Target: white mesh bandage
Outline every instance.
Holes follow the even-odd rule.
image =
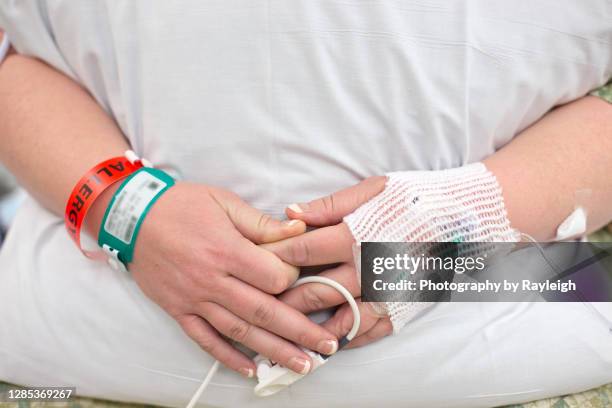
[[[385,189],[378,195],[344,218],[357,243],[366,242],[519,242],[521,233],[511,228],[507,218],[501,190],[496,178],[481,162],[459,168],[437,171],[416,171],[389,173]],[[432,303],[386,302],[384,307],[391,318],[396,333],[420,311],[429,307]]]

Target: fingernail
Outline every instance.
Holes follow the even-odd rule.
[[[240,374],[246,377],[247,378],[252,378],[254,375],[254,370],[251,368],[240,368],[239,370]]]
[[[310,363],[309,361],[299,357],[294,357],[289,360],[290,365],[290,368],[294,371],[303,375],[307,374],[309,372],[310,368]]]
[[[300,222],[299,220],[287,220],[283,222],[288,226],[289,227],[290,227]]]
[[[297,213],[302,213],[304,212],[303,208],[304,204],[299,205],[295,203],[292,204],[288,206],[288,208]]]
[[[317,348],[319,352],[327,355],[331,355],[335,353],[338,349],[338,342],[335,340],[323,340],[318,343]]]

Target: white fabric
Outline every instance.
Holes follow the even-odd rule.
[[[482,163],[478,162],[458,168],[438,171],[415,171],[390,173],[384,190],[343,219],[358,243],[365,242],[515,242],[520,241],[520,232],[511,227],[503,200],[501,188],[496,178]],[[390,317],[396,334],[413,318],[419,313],[433,305],[429,302],[405,302],[391,301],[384,304],[376,304],[375,307],[384,309]],[[472,247],[473,256],[485,252],[486,246]],[[421,247],[417,251],[414,255],[421,253]]]
[[[4,33],[0,42],[0,64],[3,62],[10,49],[10,41],[8,35]]]
[[[229,188],[255,206],[277,216],[292,202],[305,202],[354,184],[368,176],[408,170],[440,170],[483,160],[556,105],[580,97],[612,77],[612,32],[609,1],[541,0],[423,1],[236,0],[136,1],[8,0],[0,2],[0,26],[6,29],[16,50],[41,58],[81,82],[116,120],[138,154],[177,171],[186,179]],[[252,383],[222,368],[202,400],[215,406],[487,406],[583,390],[612,380],[612,344],[608,333],[580,304],[470,305],[438,305],[398,335],[366,348],[340,353],[320,370],[269,401],[252,396]],[[21,210],[0,254],[0,379],[26,384],[73,384],[85,395],[183,406],[211,365],[211,359],[187,338],[170,318],[142,295],[130,277],[84,259],[64,232],[62,222],[29,200]],[[610,317],[610,305],[598,305]]]

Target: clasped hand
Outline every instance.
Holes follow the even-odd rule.
[[[230,368],[250,378],[255,372],[255,365],[251,359],[233,346],[227,339],[237,342],[299,373],[306,374],[312,366],[312,360],[297,345],[325,354],[332,354],[337,350],[339,337],[346,335],[352,325],[352,315],[342,296],[333,289],[319,284],[309,284],[287,290],[299,276],[299,266],[341,264],[321,274],[339,282],[358,298],[360,292],[352,257],[353,237],[341,218],[384,189],[384,177],[368,179],[354,187],[287,210],[290,220],[280,221],[263,214],[229,191],[198,184],[180,182],[159,199],[143,223],[130,269],[143,292],[174,318],[188,336],[214,357]],[[391,325],[388,319],[377,314],[364,303],[360,303],[362,322],[358,336],[349,346],[355,347],[366,344],[390,333]],[[305,314],[334,306],[340,306],[333,317],[321,325],[311,322]],[[306,225],[322,228],[305,233]]]

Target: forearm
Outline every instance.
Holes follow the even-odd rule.
[[[12,54],[0,66],[0,153],[0,161],[16,176],[19,181],[39,202],[58,215],[62,214],[70,192],[78,180],[87,170],[103,160],[120,155],[129,148],[126,140],[114,122],[83,88],[67,77],[36,59]]]
[[[509,144],[483,162],[495,174],[503,189],[503,195],[509,218],[513,227],[540,240],[549,240],[555,238],[557,226],[575,209],[577,192],[584,190],[590,191],[586,208],[588,212],[588,230],[592,231],[606,224],[612,217],[612,184],[609,179],[612,172],[612,105],[595,97],[589,96],[555,109],[522,133]]]

